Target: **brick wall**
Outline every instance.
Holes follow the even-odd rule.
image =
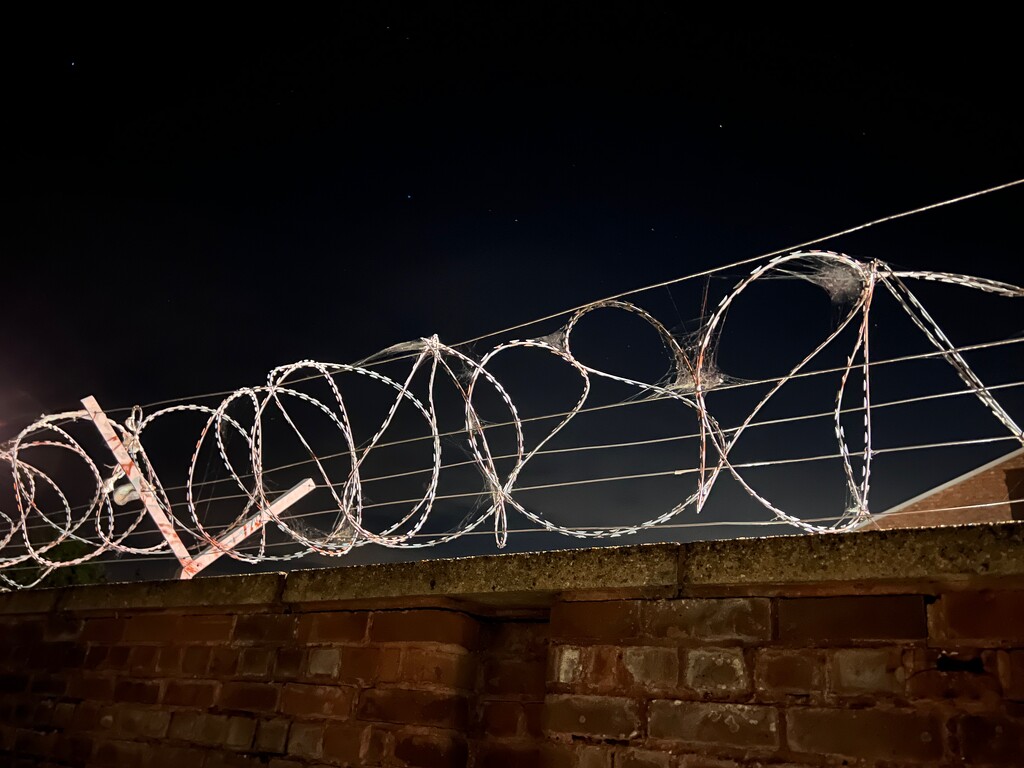
[[[1010,571],[1024,573],[1019,531],[997,570],[979,560],[957,577],[835,581],[826,588],[806,583],[703,587],[701,596],[687,595],[687,587],[622,587],[509,597],[503,604],[437,597],[288,600],[280,595],[234,607],[229,598],[189,605],[150,591],[132,607],[115,586],[98,600],[57,592],[39,605],[14,595],[0,612],[0,764],[70,766],[272,766],[554,766],[568,768],[722,768],[741,765],[1004,766],[1024,764],[1024,588]]]
[[[959,479],[896,507],[893,515],[883,514],[869,524],[875,528],[919,527],[1016,520],[1024,520],[1024,504],[1020,500],[1024,495],[1024,452],[1017,450],[1004,459],[970,473]],[[991,506],[971,507],[975,504],[990,504]]]

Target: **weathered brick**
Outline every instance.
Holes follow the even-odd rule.
[[[672,756],[664,752],[629,748],[617,753],[615,760],[615,768],[670,768]]]
[[[570,685],[579,681],[583,671],[582,654],[582,649],[574,646],[559,645],[553,647],[549,659],[547,678],[554,682],[566,685]]]
[[[55,705],[51,723],[53,727],[60,729],[66,729],[70,727],[73,720],[75,708],[75,704],[68,702],[60,702]]]
[[[679,672],[679,654],[675,648],[653,647],[627,647],[622,650],[622,663],[629,681],[645,690],[673,688],[678,684]]]
[[[545,727],[552,732],[612,739],[629,739],[639,735],[641,726],[639,708],[636,701],[626,698],[597,696],[553,695],[546,698]]]
[[[514,736],[520,733],[523,714],[523,707],[520,702],[512,701],[487,701],[482,704],[480,720],[481,727],[485,734],[492,736],[505,737]]]
[[[89,760],[92,754],[94,746],[93,738],[87,734],[69,733],[58,733],[53,743],[52,750],[52,755],[55,760],[70,765],[85,765]]]
[[[929,643],[941,646],[978,645],[1024,646],[1024,591],[981,591],[977,592],[954,592],[941,595],[937,601],[928,607]]]
[[[742,651],[738,649],[716,648],[687,650],[684,679],[686,686],[699,693],[714,697],[726,697],[747,693],[751,685],[749,672]]]
[[[276,652],[269,649],[256,647],[242,648],[235,674],[241,677],[249,677],[264,678],[268,675],[276,657]]]
[[[228,742],[231,718],[227,716],[191,711],[181,711],[173,714],[168,735],[172,739],[188,741],[209,746],[223,746]]]
[[[499,693],[509,695],[544,695],[546,687],[545,665],[542,660],[530,661],[506,660],[492,660],[486,664],[484,674],[484,690],[488,693]],[[458,663],[455,659],[447,659],[447,669],[440,666],[446,662],[444,659],[431,659],[420,656],[421,662],[420,682],[434,682],[428,678],[432,674],[441,685],[446,677],[453,684],[449,687],[468,688],[471,682],[470,657],[462,657],[462,671],[460,677]],[[407,665],[411,666],[410,657],[411,651],[407,651],[403,663],[403,679]]]
[[[332,613],[317,613],[304,615],[299,619],[298,637],[301,642],[308,643],[359,643],[365,638],[369,617],[369,612],[334,612]]]
[[[287,739],[291,721],[283,717],[269,720],[260,721],[258,725],[254,743],[254,748],[257,752],[274,753],[282,754],[286,751]]]
[[[235,622],[235,617],[228,615],[189,615],[181,618],[178,634],[174,639],[185,644],[227,642],[232,636],[232,632]]]
[[[452,734],[438,733],[399,733],[395,740],[394,752],[395,758],[407,765],[428,768],[461,768],[467,764],[467,748],[464,740],[460,737]]]
[[[116,712],[114,732],[116,736],[129,739],[134,737],[151,738],[163,738],[167,733],[172,715],[164,710],[133,707],[119,707]]]
[[[877,596],[856,596],[782,599],[778,601],[778,616],[779,638],[784,642],[804,642],[820,644],[923,639],[926,635],[925,605],[923,595],[881,595]]]
[[[913,710],[873,709],[859,710],[792,708],[786,711],[788,744],[793,751],[817,755],[827,755],[874,760],[937,762],[942,756],[942,734],[941,724],[934,715]]]
[[[312,676],[323,676],[332,678],[336,676],[340,667],[341,652],[335,648],[326,649],[318,648],[314,648],[309,651],[308,658],[308,674]]]
[[[182,670],[182,663],[184,655],[184,649],[180,647],[164,647],[159,650],[159,655],[156,666],[156,670],[160,675],[176,674]]]
[[[959,719],[958,728],[962,756],[970,764],[1019,766],[1024,755],[1024,725],[1018,720],[1000,716],[968,715]]]
[[[264,683],[253,683],[232,682],[223,684],[217,703],[223,708],[257,712],[262,711],[274,711],[277,705],[279,689],[275,685]]]
[[[324,727],[321,723],[295,722],[291,726],[287,749],[288,754],[306,758],[319,758],[322,753]]]
[[[238,716],[233,716],[228,718],[227,730],[224,743],[228,747],[234,749],[249,749],[252,745],[254,737],[256,731],[257,721],[251,718]]]
[[[208,674],[211,676],[224,677],[233,676],[236,672],[240,655],[240,650],[236,648],[215,647],[210,649],[208,668]]]
[[[1006,697],[1015,700],[1024,700],[1024,650],[1014,650],[1012,651],[999,651],[997,655],[998,673],[1002,688]]]
[[[357,715],[361,720],[412,724],[454,729],[464,728],[467,718],[467,702],[462,696],[418,690],[398,689],[371,689],[362,692],[357,706]]]
[[[344,718],[350,715],[355,697],[355,689],[347,687],[288,684],[282,690],[279,710],[283,713],[299,717],[316,716]]]
[[[845,696],[891,694],[902,693],[904,674],[900,649],[881,648],[879,649],[845,649],[835,651],[832,655],[831,664],[830,687],[833,693]]]
[[[129,658],[129,669],[132,675],[137,676],[145,676],[155,674],[160,649],[155,646],[137,646],[132,648]]]
[[[478,634],[478,623],[467,615],[451,611],[422,609],[418,610],[374,612],[371,618],[369,637],[372,642],[430,642],[460,646],[471,650],[475,647]]]
[[[210,662],[211,654],[211,648],[192,646],[185,649],[182,658],[182,673],[190,675],[202,675],[206,673]]]
[[[161,685],[159,681],[122,679],[117,681],[114,692],[115,701],[149,704],[154,704],[160,699]]]
[[[83,642],[98,643],[115,643],[120,641],[124,636],[126,620],[116,618],[93,618],[85,621],[80,637]]]
[[[340,667],[336,678],[341,682],[369,685],[381,680],[397,680],[399,676],[399,667],[402,649],[396,648],[385,648],[341,647]]]
[[[700,641],[752,643],[771,639],[770,601],[762,598],[721,598],[717,599],[685,599],[652,601],[644,605],[644,631],[653,637]]]
[[[200,709],[207,709],[211,707],[216,699],[220,684],[215,681],[169,680],[166,685],[163,700],[164,705],[193,707]]]
[[[326,725],[323,736],[322,750],[324,759],[346,765],[355,765],[366,764],[363,760],[366,756],[366,743],[369,729],[362,725],[351,725],[343,723],[331,722]]]
[[[146,614],[134,616],[126,620],[124,630],[124,641],[131,643],[149,643],[170,642],[176,640],[179,636],[180,617],[173,614]]]
[[[553,638],[583,641],[611,640],[617,642],[625,641],[638,636],[640,631],[640,602],[631,600],[587,602],[558,602],[552,607],[550,617],[550,631]]]
[[[824,661],[821,652],[790,650],[764,650],[756,652],[755,661],[755,685],[760,697],[773,702],[789,696],[808,696],[822,693],[824,676]]]
[[[295,678],[302,674],[303,666],[305,659],[305,651],[301,648],[283,648],[278,651],[274,671],[275,678],[279,680],[285,680]]]
[[[57,613],[48,615],[45,621],[43,631],[43,640],[49,642],[78,639],[84,627],[84,621],[73,614],[63,613]]]
[[[147,765],[148,746],[142,743],[125,741],[103,741],[96,745],[91,765],[104,766],[110,766],[114,768],[142,768]]]
[[[576,768],[612,768],[614,753],[612,749],[604,744],[599,746],[580,746],[577,755]]]
[[[236,641],[251,642],[284,642],[294,638],[296,631],[297,621],[295,616],[289,615],[256,614],[247,616],[239,616],[235,624],[233,637]]]
[[[648,731],[651,738],[685,742],[694,744],[715,745],[745,749],[776,749],[780,742],[778,711],[772,707],[736,704],[691,702],[667,700],[655,700],[650,703],[648,718]]]

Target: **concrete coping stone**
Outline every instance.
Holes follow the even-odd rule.
[[[536,605],[557,595],[620,592],[655,595],[752,592],[765,585],[796,586],[849,583],[962,582],[980,577],[1004,580],[1024,577],[1024,522],[913,529],[894,529],[843,534],[807,535],[670,544],[649,544],[459,558],[205,578],[188,581],[140,582],[0,593],[0,614],[109,611],[144,609],[201,610],[220,607],[289,604],[301,611],[302,605],[410,598],[454,598],[485,605]]]

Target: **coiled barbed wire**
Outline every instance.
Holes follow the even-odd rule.
[[[355,365],[306,360],[272,369],[264,386],[239,388],[214,407],[191,403],[166,406],[144,416],[137,406],[123,422],[110,421],[159,505],[178,531],[241,562],[290,561],[312,553],[336,557],[368,543],[393,548],[431,548],[471,532],[490,521],[498,548],[506,546],[510,508],[546,530],[577,538],[618,538],[665,524],[688,509],[702,510],[723,472],[734,478],[749,496],[780,520],[812,534],[856,529],[871,517],[869,499],[873,459],[870,335],[871,310],[883,288],[969,388],[1017,441],[1024,443],[1024,435],[909,288],[906,280],[929,280],[1020,299],[1024,289],[997,281],[947,273],[896,270],[881,261],[862,261],[836,252],[813,250],[780,255],[756,266],[726,294],[689,345],[684,345],[658,320],[639,306],[616,298],[577,309],[560,329],[543,337],[506,341],[475,357],[442,342],[435,336],[393,346]],[[604,527],[559,525],[515,499],[516,485],[526,465],[580,413],[586,411],[594,377],[633,387],[641,398],[675,401],[693,416],[698,447],[695,467],[675,473],[694,475],[695,489],[668,509],[640,523]],[[134,499],[121,465],[109,469],[70,433],[68,424],[91,419],[84,409],[45,416],[22,430],[0,453],[12,476],[16,509],[0,511],[0,581],[10,589],[34,585],[56,568],[82,564],[106,552],[146,555],[167,554],[168,542],[138,547],[128,538],[154,527],[146,509],[116,513],[114,508]],[[757,416],[788,381],[806,375],[809,364],[847,328],[856,328],[855,342],[842,369],[832,418],[851,505],[829,525],[807,521],[784,511],[754,487],[729,457]],[[755,281],[780,277],[804,279],[821,287],[847,309],[831,332],[783,376],[778,378],[737,428],[722,430],[706,398],[725,382],[714,362],[714,350],[725,329],[727,313]],[[423,492],[397,520],[376,531],[364,518],[366,505],[361,470],[404,405],[411,406],[427,428],[432,460]],[[640,318],[656,331],[669,355],[670,374],[656,384],[607,372],[582,362],[572,351],[572,334],[583,316],[602,309],[622,310]],[[522,418],[512,397],[488,367],[498,357],[524,347],[545,352],[568,366],[579,378],[579,397],[542,439],[528,448]],[[264,478],[264,420],[272,413],[280,417],[307,452],[317,487],[328,490],[337,514],[329,530],[317,530],[272,508],[273,495]],[[447,533],[423,533],[436,501],[443,468],[441,434],[434,394],[440,380],[452,385],[464,404],[462,431],[470,459],[482,478],[484,502]],[[156,422],[188,411],[206,416],[188,467],[184,509],[175,509],[146,450],[146,431]],[[243,502],[233,520],[212,530],[202,521],[196,492],[199,455],[212,446]],[[358,444],[337,378],[349,374],[366,377],[394,393],[385,417],[367,444]],[[339,440],[349,464],[343,481],[335,479],[300,427],[290,406],[303,402],[324,416]],[[75,507],[52,473],[32,461],[34,451],[53,447],[81,461],[94,487],[88,503]],[[219,536],[261,511],[296,545],[292,551],[271,554],[264,531],[254,552],[222,546]],[[484,389],[499,400],[514,431],[515,450],[499,455],[493,451],[476,404]],[[856,461],[841,421],[851,376],[860,373],[863,434]],[[228,438],[241,438],[249,459],[244,470],[229,458]],[[405,378],[392,378],[374,367],[406,358],[411,362]],[[40,571],[30,583],[18,582],[3,571],[31,563]],[[330,396],[316,397],[295,387],[313,378],[325,382]],[[71,558],[51,556],[66,541],[78,542],[84,553]],[[252,410],[252,425],[247,427],[228,411],[246,403]],[[413,393],[414,379],[426,376],[426,397]],[[45,543],[30,535],[30,529],[45,531]],[[499,472],[498,461],[511,459],[511,467]]]

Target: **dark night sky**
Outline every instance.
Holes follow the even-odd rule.
[[[1006,20],[824,23],[817,31],[773,24],[698,24],[672,5],[622,4],[616,12],[583,5],[529,14],[514,4],[409,10],[385,3],[327,18],[216,25],[196,18],[123,28],[93,17],[7,29],[3,73],[5,131],[0,353],[0,439],[43,411],[70,407],[90,392],[112,407],[262,382],[270,367],[302,358],[350,362],[396,342],[435,333],[451,343],[610,294],[773,250],[855,224],[1024,176],[1024,149],[1015,30]],[[952,270],[1022,284],[1024,268],[1016,229],[1024,203],[1022,187],[847,237],[824,246],[917,269]],[[935,292],[939,321],[959,322],[953,339],[966,342],[1017,335],[1024,327],[1018,305],[1008,299],[979,311],[958,311],[955,294]],[[757,358],[759,341],[739,342],[736,355]],[[992,375],[1009,381],[1009,351]],[[668,325],[700,314],[688,305]]]

